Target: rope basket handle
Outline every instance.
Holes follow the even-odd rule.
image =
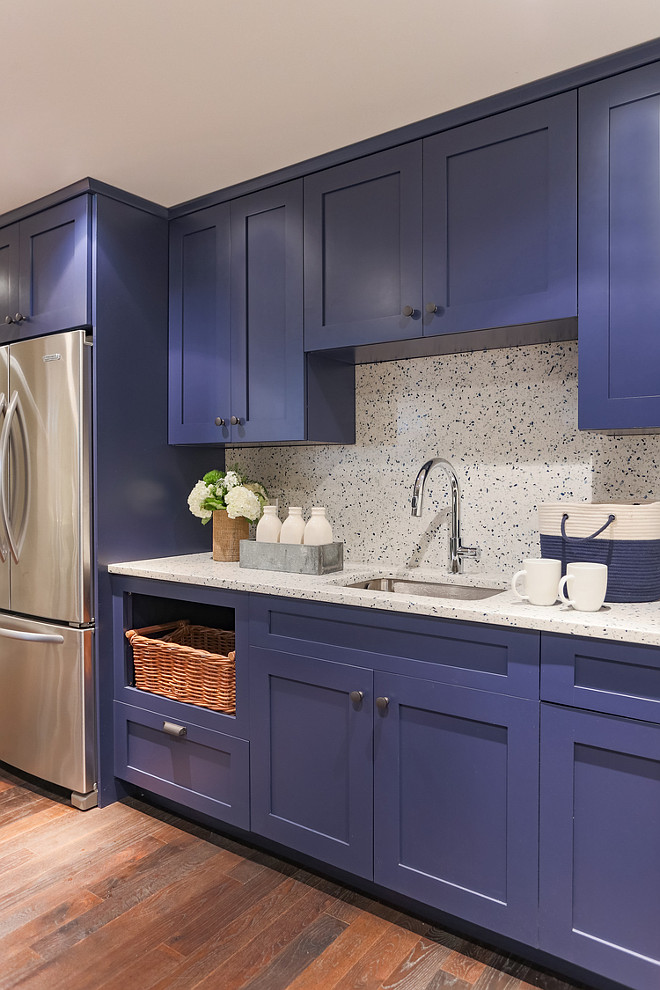
[[[176,620],[167,623],[159,624],[134,630],[127,630],[125,633],[126,638],[131,642],[133,637],[137,635],[148,635],[152,633],[158,633],[168,631],[172,631],[180,627],[188,624],[188,620]]]
[[[615,514],[610,514],[607,521],[601,527],[588,537],[568,537],[565,530],[566,526],[566,522],[570,516],[567,512],[562,515],[561,528],[561,532],[562,538],[568,541],[581,542],[595,539],[598,536],[614,522],[616,518]]]

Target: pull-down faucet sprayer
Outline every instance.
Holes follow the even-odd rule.
[[[468,557],[478,561],[480,557],[480,550],[475,547],[463,547],[461,541],[460,514],[460,489],[458,479],[451,463],[442,458],[435,458],[424,463],[417,475],[414,483],[411,504],[411,515],[421,517],[425,482],[432,468],[437,465],[443,468],[449,477],[450,483],[451,505],[451,518],[449,548],[449,565],[451,573],[463,573],[463,558]]]

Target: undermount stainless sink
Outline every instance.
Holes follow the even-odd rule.
[[[469,586],[455,583],[445,583],[413,580],[405,578],[389,577],[380,577],[356,582],[347,585],[347,587],[380,592],[427,596],[439,598],[465,600],[469,601],[486,599],[500,593],[505,589]]]

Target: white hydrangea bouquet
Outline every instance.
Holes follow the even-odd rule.
[[[244,518],[251,522],[256,522],[261,516],[268,497],[266,490],[260,483],[250,481],[235,466],[226,471],[213,470],[204,475],[203,479],[197,482],[188,496],[188,505],[192,514],[200,518],[203,524],[208,523],[214,511],[225,510],[229,519]]]

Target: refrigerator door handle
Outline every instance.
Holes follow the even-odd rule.
[[[0,637],[3,638],[42,643],[47,643],[60,644],[64,643],[64,637],[59,634],[46,634],[9,629],[0,626]]]
[[[30,463],[28,434],[18,392],[14,391],[8,406],[5,422],[0,440],[0,464],[6,466],[8,462],[9,442],[13,420],[15,415],[22,434],[25,451],[25,502],[21,530],[17,538],[15,538],[8,508],[6,487],[3,483],[0,492],[0,500],[2,507],[2,514],[12,556],[15,562],[19,562],[26,534],[29,510],[30,490]]]
[[[0,498],[0,507],[2,514],[2,528],[0,531],[0,562],[5,563],[7,560],[9,549],[5,537],[7,534],[8,522],[5,515],[4,500]],[[5,477],[5,462],[4,458],[0,457],[0,488],[4,494],[6,484]],[[4,416],[7,411],[7,404],[6,395],[3,391],[0,395],[0,416]],[[3,426],[2,433],[0,433],[0,449],[2,445],[2,435],[6,426],[6,417]]]

